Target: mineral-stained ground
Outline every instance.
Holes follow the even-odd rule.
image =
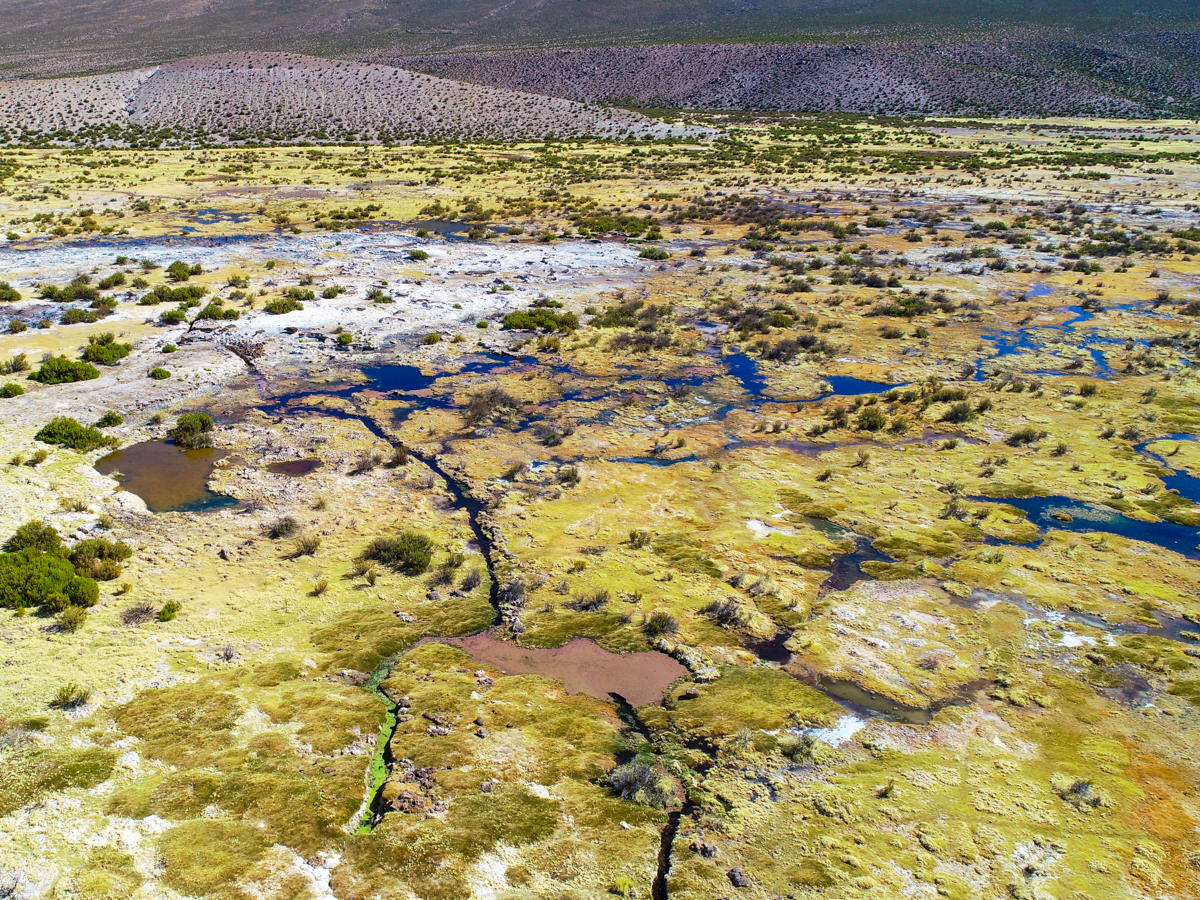
[[[781,898],[1183,898],[1200,896],[1200,445],[1196,364],[1200,311],[1199,130],[1183,122],[897,120],[708,116],[709,140],[203,149],[8,149],[1,158],[0,365],[0,895],[27,898]]]

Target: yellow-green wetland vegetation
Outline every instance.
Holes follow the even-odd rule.
[[[0,891],[3,898],[275,900],[970,898],[1200,898],[1200,126],[1191,121],[992,120],[666,114],[673,138],[373,145],[162,146],[159,139],[75,148],[7,145],[0,168]]]

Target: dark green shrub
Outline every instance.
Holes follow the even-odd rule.
[[[76,569],[77,574],[99,581],[112,581],[120,574],[121,564],[132,556],[132,551],[124,542],[107,540],[103,538],[89,538],[77,542],[70,552],[69,559]]]
[[[182,261],[178,259],[169,265],[166,270],[166,274],[169,280],[177,282],[186,282],[192,274],[199,274],[201,273],[193,270],[199,267],[190,266]]]
[[[78,451],[85,452],[104,447],[115,445],[118,441],[105,435],[93,426],[84,426],[72,417],[58,416],[51,420],[35,435],[35,439],[51,444],[61,445]]]
[[[111,290],[125,285],[127,281],[126,276],[123,272],[116,272],[104,278],[97,283],[100,290]]]
[[[196,320],[236,320],[240,318],[239,310],[223,308],[218,302],[211,302],[196,315]]]
[[[172,343],[166,343],[162,348],[161,352],[165,354],[175,353],[178,349],[176,345]]]
[[[90,363],[97,363],[111,366],[127,356],[132,350],[132,345],[128,343],[117,343],[114,335],[111,331],[100,335],[93,335],[89,337],[88,343],[83,352],[83,359]]]
[[[58,553],[62,548],[62,543],[59,534],[52,526],[36,521],[31,521],[21,526],[17,530],[6,542],[3,548],[6,553],[16,553],[26,550],[31,550],[41,553]]]
[[[952,404],[941,417],[940,421],[956,424],[960,424],[968,422],[976,418],[977,414],[967,401],[960,401]]]
[[[639,252],[639,258],[657,261],[667,260],[671,255],[661,248],[655,247],[648,247]]]
[[[549,332],[569,332],[579,328],[578,316],[572,312],[559,313],[551,308],[536,306],[522,311],[515,311],[505,315],[502,322],[503,328],[507,330],[525,330]]]
[[[110,410],[105,412],[96,423],[96,427],[101,428],[107,428],[121,425],[124,421],[123,417],[118,413]]]
[[[100,373],[96,368],[86,361],[70,360],[62,356],[57,356],[45,360],[36,372],[32,373],[28,378],[47,385],[76,382],[86,380],[92,380],[98,378]]]
[[[9,382],[0,387],[0,398],[11,398],[24,394],[24,390],[22,386],[13,382]]]
[[[100,296],[98,291],[89,284],[90,278],[85,275],[79,275],[67,285],[61,288],[53,285],[42,285],[39,289],[39,297],[60,303],[85,301],[89,302],[97,300]]]
[[[347,346],[353,343],[353,335],[347,332],[343,332],[337,336],[337,343],[343,346]]]
[[[168,600],[160,609],[158,615],[159,621],[164,622],[170,621],[174,619],[182,609],[182,603],[176,600]]]
[[[61,324],[68,325],[87,323],[94,323],[99,320],[99,316],[96,312],[75,308],[70,308],[62,315]]]
[[[361,560],[381,563],[396,571],[413,576],[422,574],[427,571],[432,562],[433,550],[433,542],[428,536],[412,530],[406,530],[396,537],[378,537],[359,555]]]
[[[440,334],[436,333],[426,334],[422,341],[426,345],[433,345],[438,343],[442,340]]]
[[[160,316],[159,323],[165,326],[171,326],[181,324],[187,321],[186,312],[184,308],[177,308],[164,311]]]
[[[159,367],[155,367],[148,372],[148,377],[154,380],[164,380],[171,377],[171,373],[166,369]]]
[[[207,291],[204,287],[196,285],[186,285],[175,288],[171,288],[165,285],[159,285],[140,298],[139,305],[156,305],[167,302],[191,305],[197,304]]]
[[[22,298],[19,292],[6,281],[0,281],[0,303],[6,303],[19,302]]]
[[[417,261],[426,261],[429,257],[428,252],[420,249],[415,249],[409,252],[410,258]]]
[[[176,445],[189,449],[213,447],[211,433],[214,426],[212,418],[207,413],[185,413],[178,418],[174,427],[169,430],[168,434]]]
[[[861,430],[875,432],[880,430],[887,426],[887,416],[876,406],[867,406],[860,411],[856,419],[856,429]]]
[[[274,315],[280,315],[304,309],[303,304],[298,300],[291,297],[284,296],[275,299],[267,303],[264,307],[265,311]]]

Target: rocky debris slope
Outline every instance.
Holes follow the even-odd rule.
[[[876,114],[964,114],[1146,116],[1195,108],[1200,101],[1200,81],[1185,68],[1160,65],[1148,56],[1155,49],[1132,39],[1111,50],[1068,41],[1033,38],[1026,40],[959,42],[874,42],[859,44],[668,44],[655,46],[470,53],[394,58],[395,64],[449,78],[570,98],[583,102],[615,102],[652,107],[798,110]],[[1170,36],[1171,46],[1195,46],[1197,36],[1185,33]]]
[[[191,59],[153,69],[110,75],[53,80],[0,82],[0,127],[13,134],[111,126],[180,129],[186,133],[264,138],[369,139],[511,139],[547,137],[668,137],[689,133],[684,127],[662,123],[633,112],[601,108],[572,100],[462,83],[388,66],[331,61],[293,54],[228,54]]]

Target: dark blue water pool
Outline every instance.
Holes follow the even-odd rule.
[[[1077,532],[1104,532],[1156,545],[1194,559],[1200,559],[1200,552],[1196,548],[1200,541],[1200,529],[1179,525],[1169,522],[1144,522],[1133,519],[1106,507],[1086,503],[1070,497],[1058,496],[1027,498],[992,498],[977,496],[969,499],[979,502],[1003,503],[1021,509],[1041,531],[1058,530]],[[1071,516],[1071,521],[1061,521],[1054,518],[1054,512]]]

